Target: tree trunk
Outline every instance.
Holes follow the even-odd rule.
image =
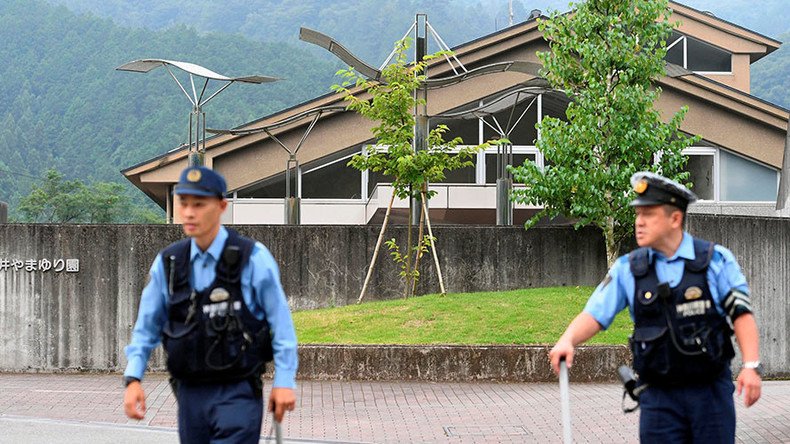
[[[604,231],[606,250],[608,268],[611,268],[614,264],[619,255],[620,244],[615,237],[615,226],[614,228],[615,221],[613,217],[606,217],[606,225]]]
[[[430,239],[430,246],[433,256],[435,264],[440,287],[441,295],[447,294],[446,293],[440,266],[432,232],[430,221],[430,217],[427,206],[425,203],[425,197],[423,194],[422,198],[423,206],[423,210],[425,214],[425,218],[428,231]]]
[[[394,201],[395,195],[395,189],[393,188],[391,199],[389,203],[376,245],[374,251],[371,263],[368,269],[362,289],[357,301],[357,304],[361,303],[364,296],[376,262],[378,253],[383,239],[383,237]]]
[[[417,244],[418,248],[415,254],[413,273],[411,276],[412,278],[412,286],[411,293],[413,296],[416,292],[417,278],[417,274],[419,265],[422,254],[423,234],[424,227],[425,221],[425,211],[420,210],[420,218],[418,232]],[[422,207],[425,207],[425,203],[422,200],[425,196],[425,194],[421,193],[421,203]]]
[[[406,270],[405,281],[405,298],[408,298],[410,296],[411,284],[411,278],[410,274],[411,268],[411,256],[412,234],[412,219],[411,217],[413,209],[412,209],[414,200],[410,197],[409,200],[409,209],[407,229],[407,248],[405,249],[406,263],[405,272]],[[410,196],[412,193],[410,192]]]

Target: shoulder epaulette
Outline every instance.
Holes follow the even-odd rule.
[[[648,273],[650,262],[649,249],[645,247],[631,251],[628,256],[628,259],[631,273],[635,277],[641,277]]]
[[[700,239],[694,238],[694,247],[695,259],[692,261],[686,261],[686,268],[693,272],[699,272],[705,270],[709,265],[713,256],[715,243]]]

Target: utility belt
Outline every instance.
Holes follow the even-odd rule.
[[[223,381],[222,384],[228,384],[245,380],[249,383],[255,397],[259,398],[263,398],[263,385],[262,374],[260,373],[255,375],[251,375],[246,378],[237,380]],[[193,385],[203,385],[188,381],[183,381],[174,377],[169,377],[169,384],[177,402],[178,398],[179,389],[182,384]],[[218,382],[213,382],[214,384],[218,384]]]

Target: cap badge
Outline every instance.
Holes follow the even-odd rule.
[[[684,296],[686,300],[692,300],[700,298],[702,295],[702,289],[696,286],[693,286],[688,288],[685,292]]]
[[[639,194],[643,194],[646,190],[648,188],[648,184],[646,180],[645,179],[641,179],[635,183],[633,188],[636,193]]]
[[[187,174],[187,180],[191,182],[198,182],[201,178],[201,171],[197,169],[192,169],[194,170],[190,170]]]
[[[226,289],[219,287],[213,289],[209,296],[210,302],[221,302],[226,300],[230,298],[230,293]]]

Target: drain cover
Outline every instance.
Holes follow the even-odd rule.
[[[524,435],[529,435],[528,431],[522,426],[510,426],[488,425],[482,425],[478,426],[445,426],[443,428],[447,437],[470,436],[501,436]]]

